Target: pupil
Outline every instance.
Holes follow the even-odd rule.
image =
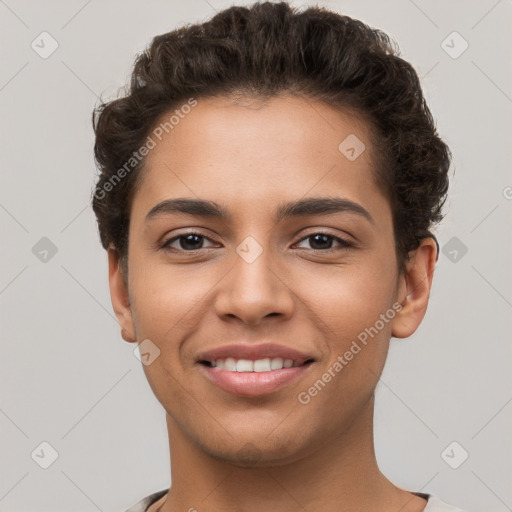
[[[197,244],[201,245],[201,235],[189,234],[181,237],[181,242],[180,244],[184,250],[185,249],[193,250],[198,249]],[[313,241],[312,248],[319,249],[325,249],[331,248],[332,242],[330,235],[317,234],[310,237]],[[327,247],[324,245],[327,244]],[[313,247],[316,245],[317,247]]]
[[[328,249],[332,245],[332,240],[329,239],[332,238],[328,235],[321,234],[317,234],[310,237],[315,241],[312,245],[313,248],[322,249]],[[320,243],[321,247],[314,247],[318,240],[323,240],[323,242],[331,242],[328,246],[329,247],[322,246],[322,243]]]
[[[194,246],[194,242],[191,243],[192,246],[187,246],[191,240],[191,239],[195,239],[195,243],[202,241],[199,239],[201,239],[200,235],[191,234],[181,237],[181,239],[180,246],[184,249],[194,250],[199,248],[201,247]]]

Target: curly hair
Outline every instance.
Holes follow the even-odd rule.
[[[106,250],[110,245],[117,251],[122,263],[127,261],[129,218],[131,203],[143,172],[145,159],[137,152],[163,115],[191,98],[234,95],[258,98],[274,97],[282,93],[319,100],[335,108],[355,111],[368,122],[375,167],[374,180],[388,200],[392,211],[396,253],[399,270],[403,272],[410,252],[418,247],[422,239],[431,235],[431,226],[443,219],[442,209],[446,199],[451,152],[438,135],[433,118],[424,98],[418,76],[413,67],[401,58],[398,46],[385,33],[362,22],[317,6],[300,11],[285,3],[259,2],[247,7],[233,6],[220,12],[203,24],[190,24],[153,38],[149,47],[136,58],[129,87],[124,96],[97,106],[91,116],[95,135],[94,155],[100,173],[92,199],[102,245]],[[127,169],[128,160],[133,168]]]

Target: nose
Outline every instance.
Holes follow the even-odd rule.
[[[255,326],[260,324],[267,317],[274,317],[278,316],[285,320],[291,317],[294,305],[294,296],[287,278],[280,265],[276,265],[272,260],[269,250],[265,249],[255,261],[246,260],[237,253],[234,257],[234,263],[231,269],[220,282],[215,304],[216,314],[222,319],[232,318],[236,317],[247,325]]]

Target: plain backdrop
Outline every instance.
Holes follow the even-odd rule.
[[[128,79],[134,59],[155,36],[187,23],[201,22],[232,3],[221,0],[56,1],[0,0],[0,39],[1,177],[0,196],[1,250],[0,281],[1,341],[0,376],[0,512],[66,512],[123,511],[147,494],[170,486],[170,471],[164,411],[152,393],[131,345],[122,340],[111,306],[108,288],[106,252],[101,248],[90,201],[95,174],[91,112],[101,99],[112,99]],[[512,187],[510,143],[512,139],[511,36],[511,0],[453,1],[319,1],[323,5],[388,32],[417,70],[440,133],[454,154],[446,217],[437,232],[442,251],[436,269],[428,312],[420,328],[407,340],[392,339],[388,361],[377,389],[375,436],[378,464],[391,481],[405,489],[432,493],[470,512],[504,512],[512,509],[512,410],[511,333],[512,321],[511,231]],[[297,8],[310,2],[292,2]],[[44,57],[57,44],[57,50]]]

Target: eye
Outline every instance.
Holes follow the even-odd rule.
[[[301,242],[304,241],[311,240],[312,249],[316,251],[331,252],[348,248],[355,247],[353,243],[343,238],[326,233],[319,232],[310,234],[302,239]],[[341,247],[336,248],[332,248],[333,241],[338,243]]]
[[[214,244],[212,240],[200,233],[194,231],[190,231],[175,236],[164,242],[161,246],[162,249],[173,252],[192,252],[207,248],[204,245],[204,241],[208,241]],[[345,239],[328,233],[319,232],[310,234],[302,239],[299,244],[305,241],[309,241],[312,250],[319,252],[329,253],[349,248],[354,247],[353,243]],[[333,243],[337,243],[339,247],[333,247]]]
[[[198,250],[203,249],[203,241],[206,240],[212,242],[210,239],[199,233],[191,231],[189,232],[183,233],[168,240],[163,243],[161,247],[163,249],[171,251],[192,252]],[[173,243],[175,245],[173,248]]]

